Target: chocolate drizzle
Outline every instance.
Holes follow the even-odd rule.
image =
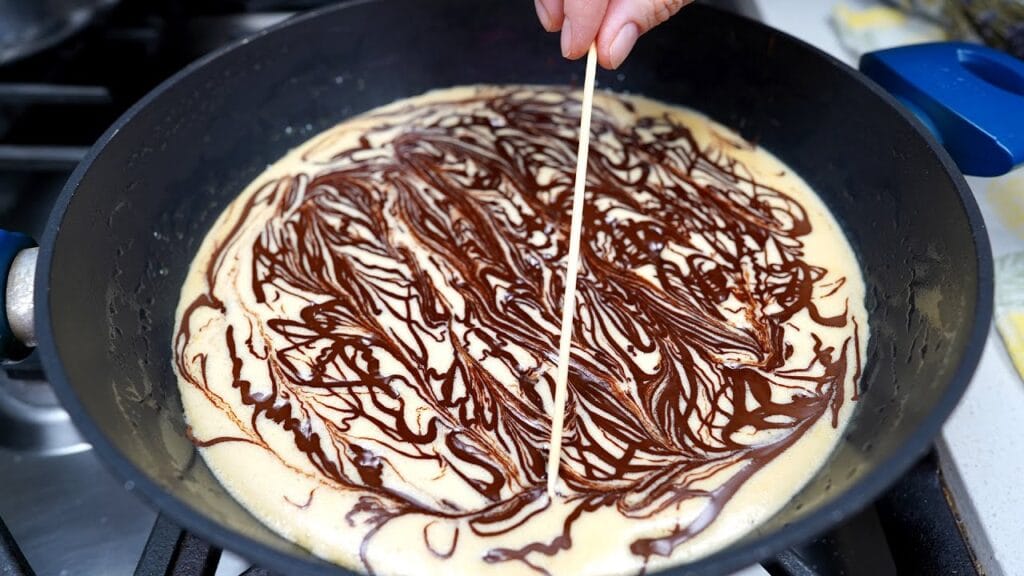
[[[234,421],[243,436],[197,442],[200,447],[241,440],[274,450],[262,433],[271,426],[288,432],[322,484],[362,494],[345,516],[351,526],[367,527],[361,555],[366,571],[374,571],[365,551],[377,533],[393,519],[412,514],[429,517],[422,530],[423,544],[439,557],[451,557],[467,530],[480,539],[509,534],[550,509],[544,474],[580,102],[568,90],[523,88],[384,109],[351,129],[327,132],[304,152],[306,172],[273,178],[237,201],[217,232],[217,248],[195,265],[204,269],[205,291],[183,307],[175,343],[176,372]],[[542,561],[572,547],[574,526],[594,511],[611,509],[632,520],[650,518],[688,502],[701,504],[691,520],[626,545],[643,567],[651,556],[667,556],[711,524],[740,487],[827,414],[836,426],[851,374],[860,374],[860,335],[851,312],[830,316],[818,312],[820,299],[833,297],[845,282],[806,262],[802,240],[812,229],[803,207],[784,193],[761,183],[728,152],[750,146],[723,135],[716,146],[701,148],[691,131],[672,116],[640,116],[625,124],[598,103],[595,109],[577,312],[561,475],[571,492],[553,537],[514,548],[492,547],[481,558],[488,563],[517,562],[543,573]],[[236,414],[222,397],[228,386],[208,380],[205,349],[192,341],[198,331],[213,331],[233,364],[231,389],[252,413]],[[432,544],[427,533],[453,523],[454,541]],[[817,335],[838,330],[848,334],[840,347]],[[795,354],[794,337],[814,342],[811,354]]]

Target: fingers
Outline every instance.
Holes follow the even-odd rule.
[[[668,19],[694,0],[610,0],[597,37],[599,64],[608,69],[618,68],[630,53],[635,43],[640,36]]]
[[[562,24],[561,40],[562,54],[567,58],[575,60],[586,54],[591,44],[595,42],[605,16],[609,0],[565,0],[563,5],[564,17]],[[628,3],[634,0],[621,0]]]
[[[599,62],[606,69],[617,69],[629,54],[640,36],[668,19],[694,0],[535,0],[535,7],[539,19],[544,28],[550,32],[561,30],[561,44],[563,55],[567,58],[575,60],[585,55],[591,44],[597,41]]]
[[[539,19],[544,29],[551,33],[560,30],[564,19],[563,0],[535,0],[535,7]]]

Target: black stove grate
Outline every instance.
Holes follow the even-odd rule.
[[[5,576],[34,576],[34,572],[2,519],[0,519],[0,575]]]
[[[161,514],[158,517],[143,551],[134,576],[214,576],[222,551],[214,547],[180,528]]]

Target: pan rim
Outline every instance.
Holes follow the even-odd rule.
[[[748,566],[821,533],[863,509],[922,457],[963,395],[975,371],[987,341],[992,315],[994,291],[992,255],[986,225],[968,184],[946,151],[916,117],[898,105],[897,100],[868,78],[818,48],[767,25],[732,13],[728,15],[786,38],[837,67],[897,111],[929,146],[956,189],[971,232],[978,264],[974,315],[960,362],[933,409],[908,436],[904,443],[840,496],[783,529],[761,536],[748,536],[726,548],[688,564],[668,568],[656,573],[668,576],[724,573]],[[54,249],[64,219],[78,188],[108,144],[136,115],[179,81],[227,54],[277,31],[327,14],[385,0],[358,0],[303,13],[205,55],[170,77],[129,108],[95,143],[67,181],[50,214],[41,242],[35,285],[37,330],[43,367],[59,399],[86,440],[93,446],[103,463],[119,480],[133,482],[142,498],[182,526],[219,547],[239,553],[257,564],[284,573],[357,574],[345,568],[328,563],[308,553],[300,556],[246,536],[216,522],[160,486],[117,449],[113,442],[94,424],[65,372],[51,324],[49,281],[54,258]],[[686,10],[722,11],[704,6],[693,6]]]

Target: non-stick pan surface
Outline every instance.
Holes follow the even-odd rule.
[[[46,372],[82,432],[120,476],[184,527],[283,574],[333,570],[259,524],[220,487],[187,439],[171,361],[172,326],[180,286],[195,249],[222,208],[264,167],[318,131],[361,111],[433,88],[472,83],[578,83],[582,66],[561,60],[556,38],[542,33],[527,3],[478,0],[371,0],[302,16],[192,65],[135,105],[99,142],[68,183],[43,239],[37,277],[37,329]],[[871,340],[857,413],[831,461],[777,517],[733,547],[673,573],[718,573],[749,564],[817,534],[867,504],[922,454],[966,387],[987,335],[991,310],[991,259],[983,223],[964,181],[940,146],[887,96],[855,72],[802,42],[759,24],[696,5],[644,39],[621,71],[600,75],[603,87],[638,93],[699,109],[779,155],[817,190],[842,224],[862,265],[868,289]]]

